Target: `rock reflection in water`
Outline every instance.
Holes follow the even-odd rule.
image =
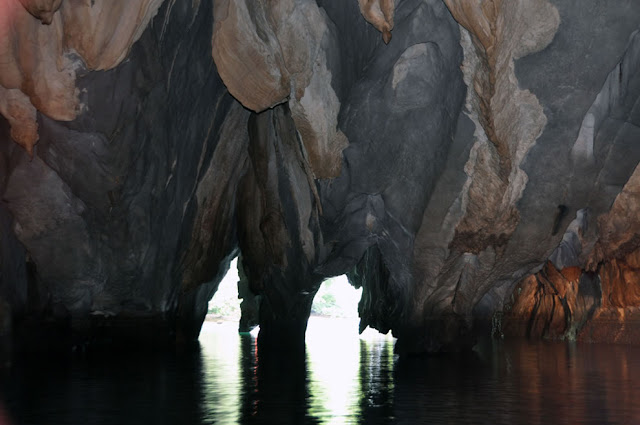
[[[39,357],[18,359],[11,369],[0,370],[0,424],[185,424],[431,424],[640,424],[640,347],[579,344],[487,341],[468,355],[398,358],[393,355],[393,340],[389,338],[358,339],[356,323],[312,319],[309,325],[306,352],[293,355],[259,352],[255,336],[237,334],[235,324],[205,324],[199,348],[183,352],[156,354],[90,354],[63,358]]]
[[[477,346],[476,355],[443,356],[414,359],[399,359],[395,371],[396,385],[394,408],[399,423],[500,424],[640,424],[640,407],[634,402],[640,395],[640,351],[637,347],[566,343],[489,341]]]

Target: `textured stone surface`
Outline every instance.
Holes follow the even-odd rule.
[[[581,225],[583,235],[574,239],[569,250],[574,253],[571,263],[584,271],[594,272],[604,292],[605,286],[601,273],[614,258],[620,259],[635,249],[632,242],[624,251],[617,251],[615,238],[634,240],[635,215],[621,212],[610,214],[608,220],[619,213],[619,223],[625,222],[625,230],[613,236],[602,215],[610,210],[614,201],[625,185],[629,183],[629,193],[619,195],[625,200],[633,190],[633,179],[629,180],[640,158],[636,150],[635,107],[639,95],[637,67],[627,65],[635,62],[637,41],[637,18],[640,7],[631,2],[624,2],[616,8],[608,8],[603,2],[584,2],[584,8],[576,11],[572,2],[555,1],[562,23],[552,44],[543,52],[521,59],[516,65],[516,73],[523,86],[535,93],[546,108],[548,124],[526,160],[524,167],[530,178],[520,203],[521,225],[513,239],[529,256],[549,244],[543,241],[551,235],[535,230],[541,228],[554,229],[558,220],[563,229],[575,218],[577,209],[586,211],[586,222]],[[588,157],[590,149],[576,148],[585,146],[585,127],[593,124],[593,158]],[[598,56],[602,62],[569,68],[584,57],[581,53]],[[597,15],[598,30],[586,22]],[[564,73],[556,72],[563,64],[573,71]],[[536,64],[543,66],[537,74],[532,71]],[[626,285],[609,281],[608,285]],[[602,308],[602,312],[612,313],[608,308]],[[606,30],[615,27],[616,31]],[[571,257],[563,254],[564,259]]]
[[[23,247],[34,283],[28,278],[27,299],[16,313],[17,327],[40,326],[46,321],[89,335],[102,335],[121,327],[135,339],[137,325],[151,338],[168,339],[196,337],[209,300],[237,248],[235,228],[235,188],[247,162],[246,111],[227,94],[208,53],[212,27],[211,4],[202,1],[198,9],[188,5],[164,5],[153,26],[134,47],[126,61],[112,71],[83,73],[76,81],[86,110],[71,122],[58,122],[38,113],[40,140],[32,160],[3,133],[3,197],[14,218],[13,230]],[[9,290],[20,282],[6,273],[3,265],[3,283]]]
[[[561,243],[549,259],[554,262],[547,264],[543,270],[517,284],[505,306],[502,321],[505,325],[502,332],[507,335],[523,335],[536,338],[565,339],[617,343],[639,343],[640,329],[637,325],[640,314],[640,251],[638,247],[637,215],[634,211],[638,206],[638,173],[637,168],[616,199],[609,213],[601,215],[598,219],[595,245],[587,243],[586,232],[587,214],[581,209],[566,231]]]
[[[304,334],[314,295],[323,278],[313,274],[312,268],[321,255],[322,238],[319,222],[319,208],[312,190],[313,181],[308,180],[301,146],[293,120],[286,104],[276,108],[251,117],[248,123],[250,143],[249,149],[250,167],[240,183],[238,207],[239,245],[242,255],[242,265],[252,291],[263,295],[259,313],[262,343],[267,341],[277,347],[301,344],[304,340]]]
[[[360,10],[364,18],[382,33],[385,44],[389,43],[392,37],[391,32],[394,26],[394,19],[395,7],[394,0],[358,0]]]
[[[364,286],[363,301],[360,307],[363,328],[369,324],[383,331],[393,328],[399,338],[410,326],[422,307],[414,292],[418,289],[414,273],[412,256],[414,241],[423,221],[422,216],[445,165],[465,91],[459,66],[462,59],[457,26],[441,2],[409,2],[399,3],[396,11],[393,41],[387,45],[380,44],[364,74],[355,85],[341,115],[341,127],[351,142],[345,153],[345,169],[341,178],[322,184],[323,208],[327,225],[326,240],[334,241],[327,262],[320,267],[323,272],[333,274],[348,271],[368,251],[357,270],[358,278],[351,280]],[[416,327],[422,328],[421,317]]]
[[[74,120],[83,106],[79,99],[79,93],[75,83],[78,70],[84,68],[102,70],[115,67],[126,57],[133,43],[139,38],[163,0],[119,0],[115,1],[49,0],[1,0],[0,5],[0,96],[0,113],[8,119],[12,128],[11,137],[31,154],[38,139],[35,109],[51,118],[65,121]]]
[[[337,177],[340,173],[341,153],[347,143],[346,138],[336,127],[340,104],[331,86],[330,56],[339,48],[331,23],[313,0],[286,0],[277,2],[216,0],[215,5],[216,12],[212,46],[212,53],[221,76],[232,95],[249,109],[258,112],[287,101],[306,150],[305,158],[317,178]]]
[[[448,1],[448,5],[456,19],[469,31],[470,35],[463,34],[465,83],[474,89],[467,92],[467,105],[471,118],[476,124],[475,143],[464,171],[470,176],[462,202],[464,215],[457,227],[454,243],[459,250],[479,253],[491,245],[498,246],[504,244],[516,227],[519,217],[515,204],[520,198],[529,176],[520,168],[521,162],[546,124],[546,118],[536,97],[528,91],[519,89],[514,72],[514,59],[542,49],[548,45],[556,32],[559,22],[557,11],[546,1],[523,1],[507,2],[491,0],[477,3]]]
[[[638,280],[640,273],[638,266],[639,252],[635,251],[622,258],[611,260],[603,264],[594,272],[584,272],[578,267],[570,267],[559,271],[550,263],[540,272],[517,284],[505,308],[500,329],[495,329],[505,336],[526,336],[530,338],[562,339],[596,342],[638,344],[640,333],[637,322],[640,317],[640,287]]]

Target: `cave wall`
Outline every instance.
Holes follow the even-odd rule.
[[[378,42],[377,50],[373,51],[364,73],[356,83],[342,108],[340,124],[350,143],[344,153],[345,169],[341,178],[321,183],[327,236],[335,241],[330,254],[320,269],[330,274],[343,273],[353,268],[367,250],[372,250],[365,261],[369,265],[360,267],[352,282],[364,286],[363,299],[359,309],[363,328],[370,322],[383,332],[393,329],[395,334],[401,338],[406,326],[412,326],[416,308],[413,302],[420,277],[416,275],[412,250],[423,221],[423,213],[444,170],[448,154],[458,154],[450,150],[466,90],[459,66],[462,60],[458,26],[442,2],[398,2],[392,41],[387,45]],[[378,275],[382,268],[389,272],[381,282]],[[375,295],[376,287],[385,294],[382,298]]]
[[[619,270],[620,264],[627,264],[627,256],[635,250],[637,215],[631,211],[635,208],[636,169],[638,162],[636,105],[638,98],[638,6],[628,1],[612,9],[601,2],[584,3],[587,9],[575,10],[573,2],[554,2],[560,13],[562,24],[552,44],[546,50],[519,60],[516,69],[521,82],[542,100],[549,121],[525,163],[530,179],[520,204],[523,229],[513,240],[528,253],[539,251],[553,263],[514,287],[512,283],[504,286],[501,292],[492,289],[483,303],[519,323],[531,321],[548,323],[552,316],[557,329],[529,331],[516,324],[506,333],[559,339],[572,338],[612,342],[621,323],[634,323],[631,317],[619,318],[617,307],[634,309],[634,279],[612,279],[610,269]],[[568,281],[577,288],[590,288],[585,295],[566,298],[562,288],[558,299],[556,290],[549,290],[546,281],[563,288]],[[614,307],[604,299],[612,287],[628,292],[629,305]],[[515,290],[536,292],[535,300],[518,301],[518,313],[511,312]],[[567,67],[593,55],[603,58],[597,63],[586,63],[574,72],[558,72],[566,61]],[[597,13],[598,29],[589,29],[588,18]],[[584,326],[602,330],[587,338]],[[586,306],[594,306],[587,319],[583,319]],[[564,303],[567,315],[557,308]],[[610,321],[595,320],[610,315]],[[554,245],[547,244],[544,240],[550,237]],[[629,343],[634,338],[619,337]],[[562,279],[567,274],[573,278]]]
[[[32,157],[8,138],[5,124],[3,136],[3,198],[22,249],[6,248],[25,258],[30,274],[27,279],[8,273],[26,262],[17,261],[2,271],[6,300],[27,286],[26,297],[33,302],[11,302],[19,335],[42,334],[49,323],[61,335],[49,339],[68,339],[79,333],[90,339],[109,340],[116,327],[133,340],[196,338],[210,298],[234,255],[237,244],[235,221],[235,190],[247,160],[247,113],[230,97],[216,73],[212,56],[200,53],[209,49],[212,26],[212,10],[210,2],[163,4],[153,22],[124,61],[112,70],[79,72],[75,80],[84,111],[72,121],[58,121],[38,112],[39,141]]]
[[[325,278],[347,273],[353,286],[363,287],[359,326],[394,332],[399,353],[455,350],[472,346],[477,335],[499,321],[499,335],[617,340],[603,323],[627,323],[637,309],[634,282],[638,244],[637,149],[640,43],[640,6],[632,1],[568,0],[406,0],[348,1],[316,0],[135,1],[130,18],[122,12],[126,2],[33,1],[1,0],[0,5],[0,71],[0,185],[3,203],[0,207],[0,339],[13,332],[18,340],[92,341],[195,340],[211,299],[233,256],[242,252],[243,292],[261,308],[242,318],[244,324],[260,323],[262,342],[302,341],[313,297]]]
[[[636,103],[634,53],[638,7],[628,1],[616,8],[595,0],[577,11],[575,3],[556,1],[516,2],[484,1],[475,6],[464,2],[434,2],[396,1],[392,41],[386,46],[372,27],[352,25],[358,11],[352,3],[318,2],[335,26],[340,54],[324,55],[340,105],[337,127],[348,139],[339,178],[318,179],[324,251],[314,272],[327,277],[349,271],[352,283],[365,289],[360,307],[361,329],[370,325],[382,331],[392,330],[399,339],[396,348],[402,352],[446,350],[473,345],[477,325],[501,311],[516,282],[540,269],[549,258],[565,258],[561,267],[587,266],[586,257],[598,236],[597,218],[608,211],[638,162],[634,147],[634,126],[628,122]],[[572,219],[578,211],[584,211],[588,232],[578,251],[571,243]],[[592,148],[582,148],[594,119],[598,122],[591,128]],[[596,19],[599,30],[588,30]],[[626,213],[621,220],[634,221]],[[305,133],[299,133],[305,147]]]
[[[615,343],[637,343],[639,334],[636,324],[640,314],[639,253],[637,230],[637,221],[628,217],[637,217],[640,173],[638,167],[616,198],[609,212],[598,217],[595,243],[590,240],[585,210],[581,210],[566,231],[563,240],[541,271],[522,280],[514,286],[503,307],[497,314],[500,318],[500,328],[493,331],[509,336]]]

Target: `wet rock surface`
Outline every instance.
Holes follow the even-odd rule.
[[[0,337],[30,348],[60,341],[71,345],[189,341],[196,339],[210,300],[233,258],[241,252],[242,330],[261,325],[261,343],[300,348],[314,295],[325,278],[347,273],[353,286],[363,287],[359,326],[394,332],[398,352],[452,351],[472,347],[479,332],[506,335],[626,342],[635,339],[632,324],[637,316],[638,188],[638,99],[640,95],[640,5],[628,0],[615,5],[599,0],[480,1],[473,4],[454,0],[339,1],[322,0],[178,2],[138,2],[138,27],[97,1],[91,10],[72,1],[35,2],[4,0],[0,19],[13,23],[0,31],[0,55],[11,59],[0,65],[0,174]],[[7,45],[35,33],[40,62],[30,62]],[[115,38],[103,32],[113,21],[119,25]],[[63,36],[44,40],[43,31],[59,31]],[[81,36],[80,20],[97,45]],[[94,19],[81,18],[93,9]]]

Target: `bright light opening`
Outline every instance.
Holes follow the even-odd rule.
[[[338,318],[358,318],[358,304],[362,294],[362,288],[356,289],[349,284],[346,275],[336,276],[323,282],[314,299],[311,310],[311,314],[315,316]]]
[[[209,302],[208,309],[209,319],[216,320],[232,321],[239,322],[241,315],[240,305],[241,301],[238,297],[238,282],[239,280],[237,264],[237,257],[231,261],[229,269],[225,277],[221,281],[217,291]]]
[[[348,281],[346,275],[336,276],[323,282],[314,299],[311,310],[312,321],[310,322],[312,331],[307,334],[312,334],[318,323],[328,323],[322,318],[347,319],[348,323],[344,321],[335,322],[354,329],[354,338],[358,339],[357,331],[359,319],[358,306],[362,293],[362,288],[355,289]],[[207,320],[215,322],[239,322],[241,315],[240,305],[241,301],[238,297],[238,284],[239,278],[237,264],[238,259],[236,258],[231,261],[229,270],[220,283],[217,291],[209,302]],[[377,330],[367,328],[360,337],[360,339],[376,339],[381,336]],[[257,333],[258,327],[253,331]]]

